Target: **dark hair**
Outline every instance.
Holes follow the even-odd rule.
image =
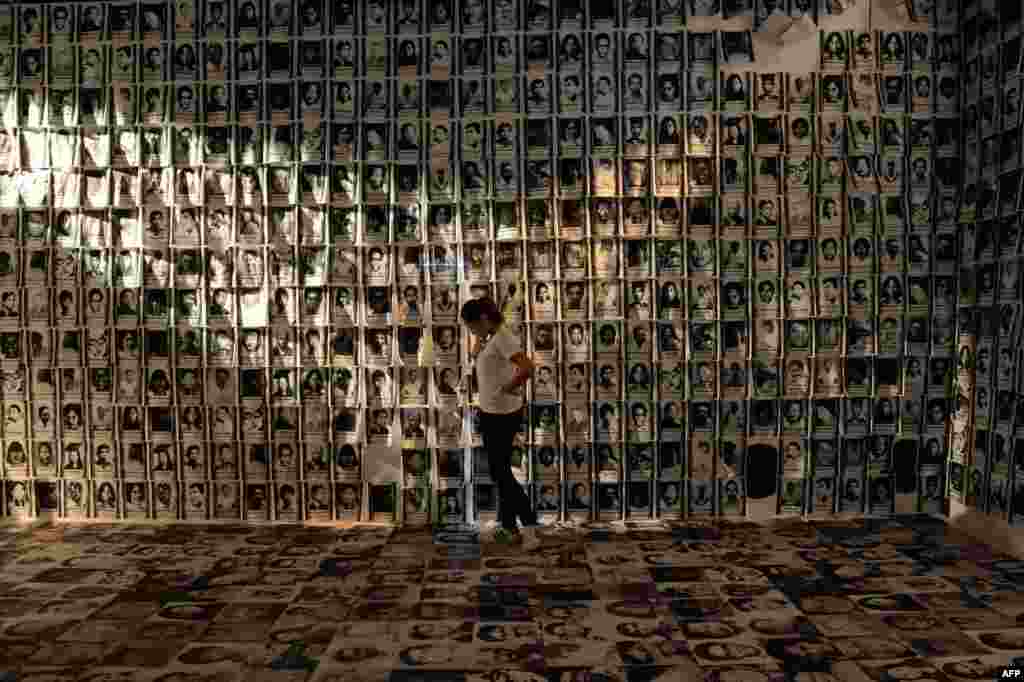
[[[461,312],[461,319],[467,323],[474,323],[486,319],[493,322],[502,323],[504,320],[503,316],[496,304],[491,298],[485,296],[480,298],[467,301],[463,306]]]

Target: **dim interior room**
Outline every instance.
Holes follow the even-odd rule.
[[[0,5],[0,644],[0,680],[257,680],[705,680],[987,680],[1024,665],[1024,386],[1022,365],[1022,5],[1017,0],[80,0]],[[474,337],[459,316],[466,301],[487,298],[533,365],[511,454],[513,472],[539,522],[538,547],[480,539],[480,528],[498,524],[502,498],[483,439]]]

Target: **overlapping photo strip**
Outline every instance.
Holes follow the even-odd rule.
[[[688,30],[688,17],[830,14],[842,6],[769,3],[579,2],[266,2],[26,3],[0,8],[0,366],[2,372],[4,513],[15,516],[56,514],[70,518],[425,521],[494,517],[498,500],[477,429],[474,382],[458,311],[469,297],[493,296],[537,363],[515,462],[544,520],[746,516],[755,501],[775,514],[891,513],[901,499],[914,511],[942,512],[949,495],[1008,515],[1014,472],[1024,469],[1017,366],[1020,322],[1020,35],[970,14],[962,41],[955,3],[913,4],[922,31],[821,32],[820,62],[799,73],[765,72],[749,32]],[[387,484],[378,464],[401,451],[402,470]]]

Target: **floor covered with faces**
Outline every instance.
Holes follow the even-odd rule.
[[[538,550],[525,555],[517,545],[481,545],[472,530],[308,527],[51,525],[0,528],[0,679],[4,682],[264,682],[467,682],[471,681],[602,682],[652,681],[699,682],[925,680],[992,680],[1024,656],[1024,565],[932,520],[907,518],[884,521],[777,522],[770,525],[689,522],[548,527]]]

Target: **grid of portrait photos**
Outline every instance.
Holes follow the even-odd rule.
[[[1021,7],[981,5],[964,9],[963,201],[959,214],[961,235],[958,392],[951,423],[949,470],[949,497],[995,519],[1008,519],[1016,527],[1024,523],[1024,377],[1019,368],[1022,362],[1020,328],[1020,234],[1021,121],[1019,114],[1022,79]]]
[[[966,318],[999,320],[989,353],[1017,353],[1021,289],[1018,266],[1020,172],[1020,31],[1002,43],[983,38],[991,26],[973,17],[973,51],[962,58],[956,6],[914,4],[936,20],[921,32],[821,32],[820,61],[799,73],[755,71],[751,31],[687,31],[685,17],[755,13],[764,6],[685,8],[676,3],[485,2],[220,0],[23,4],[0,8],[0,310],[4,512],[15,516],[303,521],[494,518],[498,499],[477,428],[476,389],[459,307],[471,297],[493,296],[537,363],[514,464],[544,521],[746,515],[751,500],[773,500],[782,514],[889,513],[898,495],[916,495],[915,509],[941,513],[946,499],[949,417],[961,417],[957,319],[972,247],[981,285]],[[403,468],[387,481],[378,464],[400,450]]]

